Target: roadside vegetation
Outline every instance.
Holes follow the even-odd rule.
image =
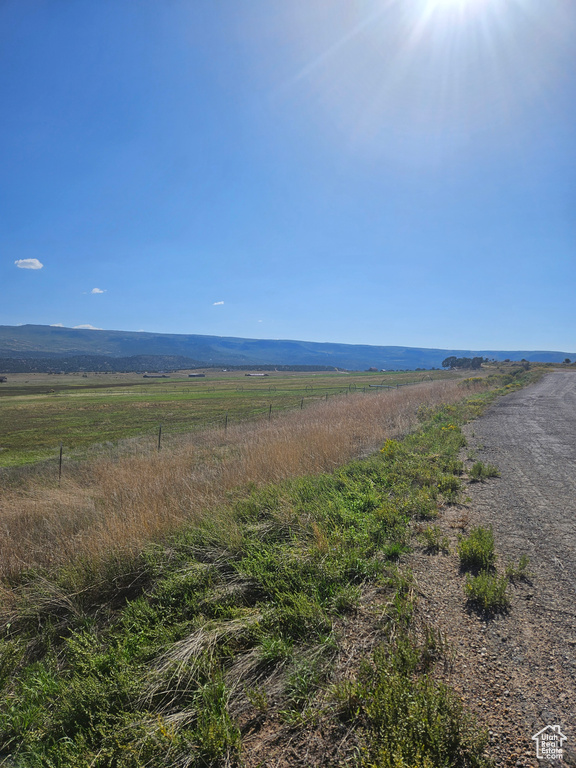
[[[508,582],[506,577],[488,571],[482,570],[474,576],[468,574],[465,586],[465,591],[469,601],[483,612],[489,615],[500,612],[504,612],[509,608],[510,600],[507,592]]]
[[[461,566],[463,570],[486,571],[493,569],[496,559],[496,554],[494,550],[494,538],[492,528],[486,528],[479,526],[470,531],[469,536],[460,536],[458,543],[458,552]]]
[[[501,472],[493,465],[484,463],[480,461],[476,461],[469,470],[469,476],[472,482],[482,482],[486,479],[493,477],[499,477]]]
[[[522,555],[517,563],[507,563],[503,574],[496,571],[496,555],[492,528],[478,526],[470,531],[468,535],[459,537],[458,548],[461,569],[467,572],[464,590],[470,604],[487,616],[507,611],[510,606],[508,584],[523,581],[530,582],[529,559],[526,555]]]
[[[433,670],[446,661],[443,640],[414,618],[416,594],[403,558],[416,532],[429,529],[430,541],[443,545],[432,527],[441,507],[461,500],[463,465],[457,456],[465,441],[459,426],[479,414],[492,397],[526,381],[527,376],[509,381],[435,382],[368,397],[356,395],[285,416],[270,425],[242,425],[223,434],[206,433],[200,449],[184,441],[162,453],[79,464],[60,487],[30,475],[9,488],[2,512],[2,629],[0,647],[0,764],[21,767],[249,766],[267,765],[267,752],[256,736],[268,728],[294,742],[318,731],[325,734],[323,764],[361,768],[484,768],[485,738],[448,688],[437,680]],[[483,564],[491,562],[489,539],[484,533],[474,545]]]

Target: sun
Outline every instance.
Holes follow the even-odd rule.
[[[477,7],[486,3],[486,0],[427,0],[427,6],[429,11],[442,10],[442,9],[449,10],[454,10],[463,12],[467,10],[471,10],[473,7]]]
[[[430,20],[434,18],[441,18],[443,19],[448,17],[462,21],[467,20],[472,20],[496,7],[498,0],[422,0],[421,6],[423,18]]]

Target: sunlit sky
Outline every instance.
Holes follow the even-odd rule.
[[[576,5],[570,0],[70,0],[2,0],[0,14],[0,325],[35,323],[128,330],[469,349],[576,349]]]

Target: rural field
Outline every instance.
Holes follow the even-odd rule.
[[[134,393],[135,386],[118,377],[119,388],[107,388],[98,401],[98,390],[64,392],[47,425],[55,436],[66,431],[66,447],[60,477],[57,447],[46,453],[50,460],[40,461],[1,469],[4,491],[0,501],[2,558],[0,578],[38,567],[55,567],[80,557],[98,567],[112,553],[134,553],[185,523],[196,522],[247,490],[299,476],[333,471],[338,466],[376,450],[385,439],[408,434],[418,423],[420,413],[487,386],[481,378],[448,377],[441,373],[441,380],[414,381],[414,374],[389,375],[385,380],[398,383],[394,388],[370,388],[370,384],[383,382],[382,376],[283,376],[274,390],[273,377],[252,381],[241,374],[209,384],[206,379],[194,382],[159,380],[143,385],[147,394]],[[127,383],[126,408],[115,404],[126,428],[117,443],[96,443],[101,422],[94,417],[102,400],[122,399]],[[30,432],[40,429],[33,417],[38,397],[48,399],[57,393],[14,396],[25,414],[30,403]],[[204,405],[204,423],[197,417],[195,429],[190,429],[198,404]],[[165,416],[161,450],[158,450],[158,416]],[[84,423],[85,449],[73,429]],[[285,410],[274,409],[273,395],[284,398]],[[216,412],[211,406],[213,394],[219,394],[221,410]],[[179,405],[181,420],[167,421],[168,414],[177,414]],[[125,437],[131,421],[134,437]],[[348,387],[335,387],[336,382],[349,382]],[[225,412],[231,416],[225,429]]]
[[[419,592],[407,559],[411,551],[442,558],[452,545],[438,527],[448,510],[462,510],[470,482],[496,470],[462,458],[464,424],[482,413],[487,404],[537,379],[539,372],[518,368],[469,377],[439,372],[438,381],[422,374],[284,374],[251,380],[239,372],[195,381],[107,376],[99,390],[98,380],[48,377],[63,384],[61,391],[46,392],[47,380],[8,381],[1,407],[33,410],[61,402],[51,417],[72,435],[83,420],[84,429],[59,481],[54,461],[3,468],[0,520],[0,765],[22,768],[56,765],[62,768],[260,768],[265,765],[280,768],[489,768],[487,734],[441,677],[452,661],[448,639],[418,612]],[[98,405],[107,401],[125,415],[114,434],[121,448],[89,450],[98,434]],[[154,418],[181,413],[160,452],[156,449]],[[192,404],[205,407],[203,421],[183,418]],[[138,403],[149,410],[149,421],[138,414]],[[129,434],[142,436],[148,424],[151,436],[133,441]],[[476,531],[460,527],[474,545]],[[224,430],[225,412],[236,414]],[[486,559],[495,559],[492,542]],[[39,427],[30,415],[30,431]]]
[[[156,444],[160,424],[163,437],[207,427],[224,427],[228,413],[228,425],[273,416],[282,411],[306,407],[319,400],[355,392],[372,393],[382,385],[392,387],[433,379],[440,380],[455,378],[457,374],[443,371],[370,373],[317,372],[311,373],[270,372],[265,376],[247,376],[245,371],[217,371],[208,369],[204,378],[188,378],[188,372],[174,373],[168,378],[144,378],[142,374],[10,374],[7,382],[0,384],[0,418],[2,425],[0,440],[0,467],[27,464],[56,457],[62,441],[66,455],[83,456],[89,448],[109,447],[127,438],[145,437],[151,446]]]

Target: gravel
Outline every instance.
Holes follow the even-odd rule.
[[[429,615],[451,645],[453,657],[450,669],[442,674],[490,733],[489,753],[497,766],[576,765],[576,373],[567,371],[547,374],[539,383],[495,401],[484,416],[464,428],[469,443],[462,453],[469,468],[476,459],[498,466],[502,477],[468,485],[466,492],[471,500],[463,507],[446,507],[440,522],[453,544],[451,555],[414,554],[411,563],[420,587],[420,615]],[[460,573],[455,548],[458,533],[477,525],[493,526],[499,571],[525,554],[530,558],[531,579],[510,585],[511,608],[507,613],[488,619],[468,608],[463,593],[464,574]],[[547,725],[559,725],[566,738],[563,761],[545,763],[537,758],[532,736]]]

